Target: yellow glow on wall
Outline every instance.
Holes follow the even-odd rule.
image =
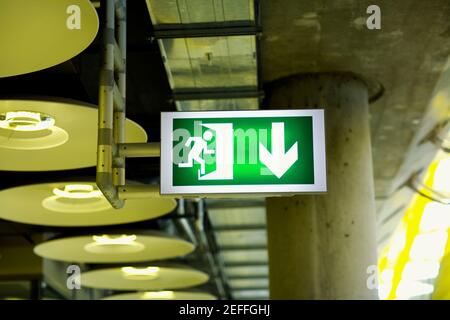
[[[443,258],[440,265],[440,271],[435,283],[435,290],[432,297],[433,300],[450,300],[450,241],[448,241],[447,244],[444,257]],[[450,234],[450,227],[448,230],[448,234]]]
[[[430,284],[417,281],[408,281],[402,280],[399,284],[396,290],[396,298],[399,299],[407,299],[415,296],[431,294],[434,290],[434,286]]]
[[[443,249],[447,240],[447,236],[445,232],[429,228],[431,218],[427,217],[422,222],[422,218],[426,208],[431,202],[431,200],[421,195],[417,194],[412,200],[403,217],[400,224],[394,233],[391,240],[387,246],[383,251],[379,261],[380,295],[380,299],[406,299],[421,294],[430,294],[434,288],[432,285],[419,281],[424,277],[431,277],[436,275],[436,265],[444,253]],[[434,176],[440,161],[434,161],[429,167],[424,177],[424,184],[427,186],[433,186]],[[392,276],[388,279],[383,280],[382,275],[387,271],[392,272]],[[428,251],[428,246],[431,240],[434,248]],[[425,233],[424,227],[430,231]]]

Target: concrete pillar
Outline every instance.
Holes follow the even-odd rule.
[[[377,299],[377,290],[367,288],[367,282],[370,275],[367,271],[368,267],[377,264],[375,227],[376,223],[369,119],[368,90],[364,83],[350,74],[308,74],[281,79],[269,85],[266,90],[268,109],[306,109],[325,108],[328,193],[320,195],[301,195],[290,197],[267,198],[267,219],[269,260],[270,294],[272,299]]]

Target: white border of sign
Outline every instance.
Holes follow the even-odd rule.
[[[245,111],[216,111],[194,112],[161,112],[161,151],[160,164],[161,172],[160,193],[164,195],[214,196],[227,195],[249,194],[267,195],[308,193],[327,192],[326,181],[325,131],[324,124],[324,110],[320,109],[301,109],[297,110],[267,110]],[[313,148],[314,170],[314,184],[293,184],[275,185],[271,184],[261,185],[231,185],[183,186],[173,186],[172,182],[173,168],[173,120],[178,119],[201,118],[248,118],[271,117],[297,117],[300,116],[311,116],[313,121]]]

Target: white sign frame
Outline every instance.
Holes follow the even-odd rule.
[[[266,110],[244,111],[213,111],[191,112],[161,112],[161,146],[160,169],[161,173],[160,182],[160,191],[161,195],[185,195],[192,196],[197,195],[201,197],[212,197],[243,194],[248,195],[256,194],[260,196],[265,195],[297,194],[302,193],[322,193],[327,191],[326,176],[326,155],[324,115],[324,109],[298,109],[294,110]],[[312,117],[313,143],[314,184],[287,184],[241,185],[217,185],[195,186],[173,186],[173,119],[205,118],[250,118],[283,117],[307,117]]]

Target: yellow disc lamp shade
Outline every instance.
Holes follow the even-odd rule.
[[[140,292],[120,294],[109,296],[102,299],[103,300],[216,300],[217,297],[208,293],[198,292],[169,291],[149,291],[147,292]]]
[[[168,259],[188,254],[194,250],[194,245],[187,241],[180,239],[166,236],[154,235],[115,234],[111,235],[102,235],[82,236],[65,238],[48,241],[35,246],[34,251],[38,256],[49,259],[68,262],[85,263],[126,263],[139,262]]]
[[[90,0],[41,0],[37,1],[23,0],[0,0],[0,77],[14,76],[44,69],[64,62],[74,57],[87,48],[97,35],[99,26],[97,13]]]
[[[114,210],[93,182],[79,181],[68,181],[64,182],[47,183],[28,185],[5,189],[0,191],[0,219],[33,225],[71,227],[113,225],[136,222],[155,218],[171,212],[175,209],[177,203],[174,199],[158,197],[126,200],[124,208]]]
[[[91,167],[96,165],[98,111],[94,105],[70,101],[30,100],[0,100],[0,170],[9,171],[41,171],[64,170]],[[145,130],[133,121],[126,120],[126,142],[147,142],[147,137]]]
[[[130,291],[162,291],[192,287],[202,284],[208,281],[209,277],[206,273],[192,269],[168,267],[157,267],[152,266],[141,268],[128,267],[104,269],[89,271],[81,274],[81,283],[83,287],[103,289]]]

